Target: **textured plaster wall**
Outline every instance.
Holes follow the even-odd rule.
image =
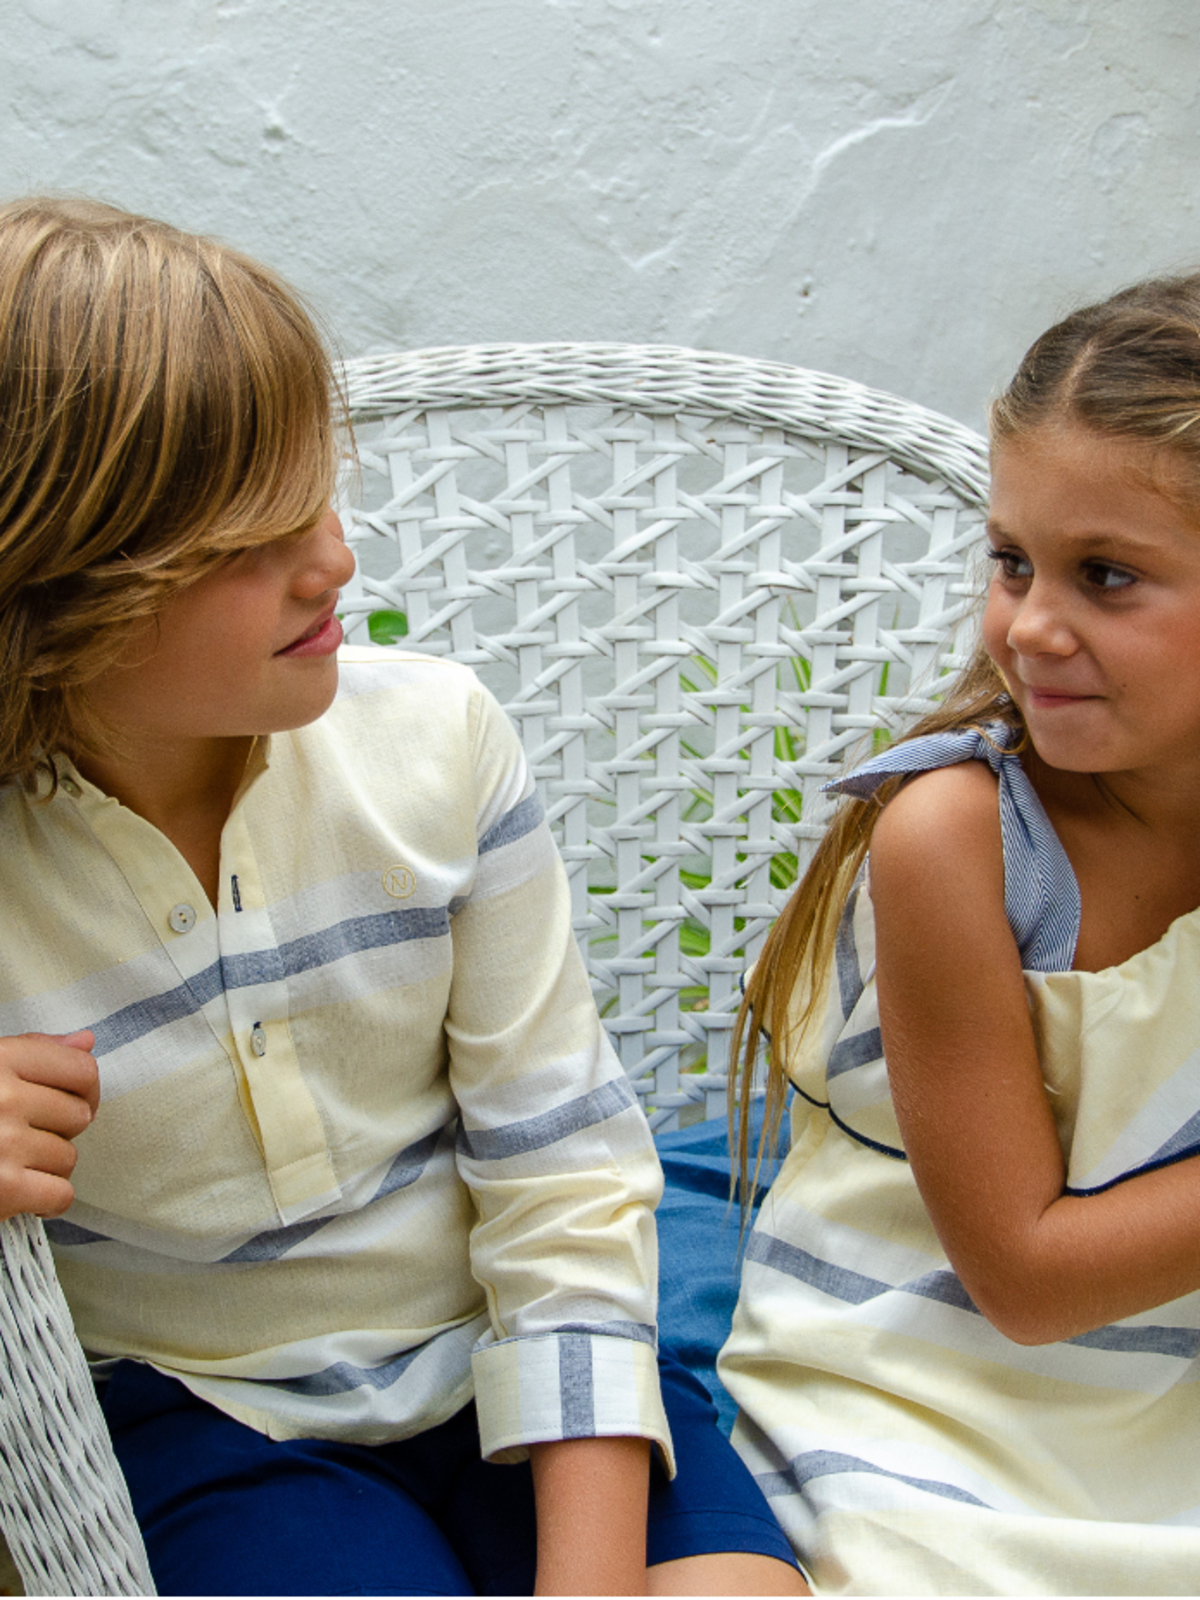
[[[343,352],[483,340],[622,339],[675,342],[809,364],[898,391],[978,425],[988,397],[1034,334],[1065,307],[1150,271],[1200,263],[1200,229],[1194,199],[1200,151],[1199,25],[1193,0],[306,0],[1,0],[0,170],[7,193],[46,187],[84,190],[227,238],[278,265],[324,312]]]

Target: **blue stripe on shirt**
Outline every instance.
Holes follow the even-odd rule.
[[[533,1117],[492,1129],[460,1130],[458,1140],[459,1150],[471,1159],[485,1161],[502,1160],[548,1146],[621,1113],[637,1103],[636,1094],[627,1080],[622,1078],[601,1085],[587,1094]]]
[[[196,1013],[223,992],[274,982],[325,966],[364,951],[448,936],[450,924],[448,906],[397,909],[346,920],[320,932],[300,937],[277,949],[223,957],[184,983],[133,1003],[91,1024],[95,1037],[94,1055],[102,1056]]]
[[[536,829],[542,821],[544,813],[539,796],[535,791],[504,814],[480,839],[477,847],[480,855],[514,842]]]

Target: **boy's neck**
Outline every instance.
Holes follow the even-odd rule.
[[[212,905],[216,907],[219,889],[221,835],[250,762],[256,739],[247,736],[163,745],[142,745],[132,761],[85,756],[78,764],[82,775],[157,828],[182,854],[201,883]]]

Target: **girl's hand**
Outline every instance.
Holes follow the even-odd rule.
[[[1200,1289],[1200,1157],[1132,1178],[1104,1193],[1082,1197],[1065,1195],[1066,1164],[1042,1076],[1018,952],[1005,916],[1003,864],[995,778],[981,763],[967,762],[913,779],[888,803],[872,837],[869,878],[877,932],[877,985],[881,1027],[893,1099],[914,1176],[948,1258],[978,1309],[1006,1336],[1025,1345],[1068,1339]]]
[[[91,1124],[99,1103],[99,1071],[91,1053],[94,1035],[84,1031],[64,1036],[32,1034],[0,1038],[0,1219],[26,1212],[51,1217],[65,1213],[75,1197],[70,1178],[78,1156],[72,1141]]]

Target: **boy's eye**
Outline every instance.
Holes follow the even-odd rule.
[[[1114,590],[1127,587],[1136,581],[1134,575],[1126,570],[1101,561],[1092,561],[1085,564],[1084,571],[1087,582],[1091,586],[1106,590]]]
[[[1032,577],[1033,573],[1032,565],[1024,555],[1011,549],[989,547],[986,552],[987,559],[994,563],[1001,577],[1007,580],[1026,580]]]

